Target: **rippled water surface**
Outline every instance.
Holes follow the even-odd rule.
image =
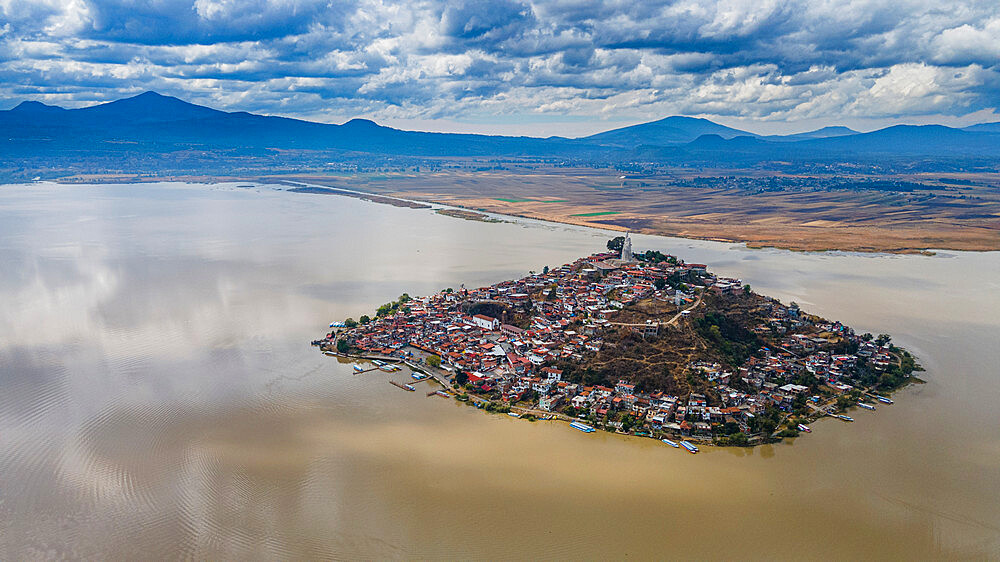
[[[857,423],[817,422],[811,435],[781,444],[745,450],[705,448],[695,457],[649,441],[490,416],[448,400],[395,390],[384,372],[361,375],[308,346],[330,321],[359,316],[404,292],[417,295],[448,287],[484,285],[564,262],[603,247],[607,233],[527,221],[489,225],[333,196],[293,194],[266,187],[183,185],[0,186],[0,558],[9,560],[63,557],[198,558],[863,558],[1000,558],[1000,254],[940,252],[934,257],[796,253],[638,235],[636,247],[661,249],[742,278],[756,289],[865,331],[889,332],[921,358],[928,383],[901,391],[894,405],[856,414]]]

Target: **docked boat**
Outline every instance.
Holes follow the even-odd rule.
[[[680,443],[682,447],[683,447],[689,452],[693,454],[698,453],[699,451],[698,447],[685,440]]]
[[[850,422],[854,422],[854,420],[852,417],[845,415],[842,414],[834,416],[844,421]]]
[[[406,384],[405,386],[404,384],[405,389],[409,391],[415,391],[415,387],[414,386],[410,384]]]
[[[798,430],[804,432],[811,432],[811,429],[807,426],[803,424],[798,424]]]
[[[595,430],[594,428],[588,425],[578,421],[570,422],[570,426],[586,433],[594,432]]]
[[[868,410],[872,411],[876,410],[875,406],[860,401],[856,404],[861,407]]]
[[[512,417],[519,418],[520,418],[520,414],[519,414],[515,412],[508,412],[508,415]]]
[[[880,396],[875,396],[876,399],[880,402],[886,404],[893,404],[894,402],[890,399],[886,397]]]
[[[675,448],[679,448],[680,446],[679,444],[671,440],[665,438],[660,440],[662,441],[662,442],[670,446]]]
[[[382,366],[386,364],[384,361],[378,360],[373,360],[372,362],[376,365],[381,367]]]
[[[353,364],[353,368],[355,372],[363,372],[364,370],[365,369],[361,366],[357,364]]]
[[[421,373],[415,373],[415,372],[411,374],[412,378],[418,381],[421,381],[429,377],[428,376],[428,375]]]
[[[446,392],[442,390],[439,390],[434,393],[440,396],[447,398],[451,396]]]

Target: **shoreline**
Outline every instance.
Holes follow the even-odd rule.
[[[773,249],[807,253],[844,252],[867,254],[916,255],[933,256],[937,250],[965,252],[1000,252],[1000,244],[993,246],[978,244],[951,244],[945,243],[926,246],[912,245],[885,245],[833,244],[787,240],[760,240],[750,236],[735,236],[725,232],[725,226],[706,234],[684,232],[679,229],[631,228],[614,224],[595,224],[582,217],[578,220],[519,212],[514,209],[506,208],[500,211],[431,199],[328,186],[295,179],[282,179],[277,176],[252,177],[172,176],[155,178],[130,176],[122,177],[94,178],[90,181],[55,179],[45,181],[67,186],[78,185],[83,186],[140,183],[148,184],[178,182],[209,185],[228,183],[253,182],[262,185],[299,188],[320,188],[327,191],[322,194],[339,195],[370,201],[374,203],[413,208],[432,208],[436,206],[475,213],[581,227],[612,232],[632,232],[646,235],[743,245],[749,249]],[[890,228],[871,227],[871,232],[866,235],[866,241],[881,239],[878,235],[894,230]],[[4,185],[32,185],[30,182]],[[439,213],[448,216],[455,216],[451,213]],[[294,188],[284,190],[294,192]]]
[[[624,236],[620,260],[614,252],[599,252],[538,274],[454,293],[450,288],[425,297],[403,296],[380,307],[374,317],[332,323],[327,337],[311,342],[327,355],[372,362],[385,371],[385,362],[402,364],[434,378],[452,397],[486,411],[534,421],[559,419],[586,433],[599,429],[614,433],[658,439],[679,439],[717,446],[751,447],[780,441],[812,431],[807,425],[827,416],[853,422],[844,412],[859,408],[874,412],[878,403],[893,404],[889,396],[920,380],[912,373],[923,370],[909,352],[892,344],[890,335],[858,334],[849,326],[801,311],[798,307],[753,292],[738,279],[715,276],[702,264],[692,264],[652,250],[633,259],[630,240]],[[354,364],[355,374],[371,371]]]

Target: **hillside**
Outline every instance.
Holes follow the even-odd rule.
[[[148,91],[137,96],[77,109],[65,109],[30,101],[0,113],[0,181],[63,177],[76,174],[233,175],[273,172],[431,167],[473,159],[600,166],[703,166],[727,169],[755,167],[809,170],[822,166],[864,163],[905,168],[910,171],[994,170],[1000,160],[1000,133],[992,123],[960,129],[938,126],[898,126],[868,133],[856,133],[842,126],[793,135],[762,137],[704,119],[678,116],[616,129],[578,139],[521,137],[405,131],[358,118],[340,125],[212,109]]]

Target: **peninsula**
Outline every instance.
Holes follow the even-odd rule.
[[[609,240],[607,250],[561,266],[478,289],[446,290],[418,299],[405,294],[368,316],[332,324],[336,329],[314,343],[329,354],[371,360],[393,372],[388,363],[406,363],[417,381],[432,377],[446,386],[446,390],[428,393],[453,396],[484,409],[534,421],[560,419],[583,431],[599,429],[660,439],[674,447],[678,438],[691,453],[698,450],[690,442],[709,442],[719,445],[754,445],[811,431],[807,423],[826,415],[853,422],[844,411],[855,406],[873,412],[877,405],[893,403],[886,395],[909,382],[920,368],[911,354],[893,345],[889,335],[858,334],[849,326],[806,313],[794,302],[788,305],[757,293],[739,279],[716,276],[704,264],[688,263],[655,250],[633,255],[630,235]]]

